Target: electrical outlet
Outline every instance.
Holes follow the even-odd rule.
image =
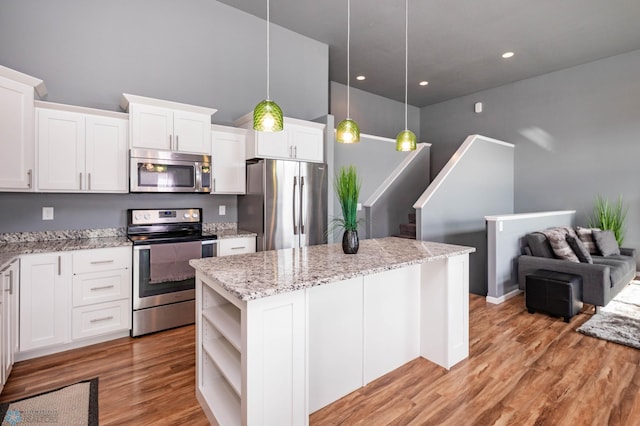
[[[224,205],[220,205],[219,208],[219,215],[226,215],[226,206]]]
[[[42,220],[53,220],[54,218],[54,208],[52,207],[43,207],[42,210]]]
[[[357,211],[361,211],[362,209],[362,205],[361,203],[357,203]]]

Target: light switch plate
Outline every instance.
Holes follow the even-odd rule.
[[[43,207],[42,210],[42,220],[53,220],[54,218],[54,208],[52,207]]]
[[[219,215],[226,215],[226,206],[224,205],[220,205],[219,208]]]

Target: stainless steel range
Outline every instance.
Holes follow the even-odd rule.
[[[131,336],[137,336],[184,325],[195,323],[195,271],[187,264],[190,259],[216,256],[216,236],[202,236],[202,210],[198,208],[193,209],[161,209],[127,210],[128,220],[127,234],[133,245],[133,316]]]

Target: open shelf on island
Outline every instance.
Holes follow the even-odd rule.
[[[229,303],[211,307],[205,309],[202,314],[229,342],[236,350],[241,351],[241,314],[239,309],[235,306]]]
[[[228,382],[237,395],[241,396],[241,368],[240,353],[230,345],[225,338],[220,338],[209,341],[204,341],[203,346],[204,350],[210,357],[219,369],[221,373]]]
[[[231,387],[213,361],[205,351],[202,358],[202,384],[200,390],[202,396],[206,399],[219,424],[224,425],[237,425],[241,424],[241,402],[240,397]]]

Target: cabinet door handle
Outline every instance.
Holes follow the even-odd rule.
[[[175,140],[176,140],[175,149],[177,151],[179,151],[179,137],[180,136],[176,135]]]
[[[61,256],[58,256],[58,261],[57,259],[58,265],[58,274],[60,277],[61,273]]]
[[[213,190],[215,193],[216,189],[216,180],[214,177],[213,182]]]
[[[90,291],[102,290],[107,289],[113,288],[116,286],[112,285],[107,285],[105,286],[99,286],[90,288]]]
[[[107,316],[109,317],[104,317],[92,319],[91,318],[90,323],[94,323],[99,322],[111,320],[115,317],[112,316]]]
[[[88,173],[87,176],[87,183],[88,181],[87,188],[89,190],[91,190],[91,173]]]
[[[110,260],[92,261],[91,260],[90,264],[94,265],[101,264],[105,264],[112,263],[115,261],[112,259]]]
[[[79,174],[79,188],[81,191],[83,187],[82,182],[83,178],[83,174],[81,171]]]
[[[294,151],[294,158],[297,158],[297,146],[295,146],[293,147]]]
[[[7,291],[10,293],[8,294],[13,294],[13,270],[10,270],[9,273],[9,289],[4,290]]]
[[[173,139],[172,135],[169,135],[169,142],[170,144],[169,149],[172,150],[173,150]]]
[[[31,189],[32,187],[32,181],[33,173],[31,169],[30,168],[27,172],[28,178],[28,188]]]

